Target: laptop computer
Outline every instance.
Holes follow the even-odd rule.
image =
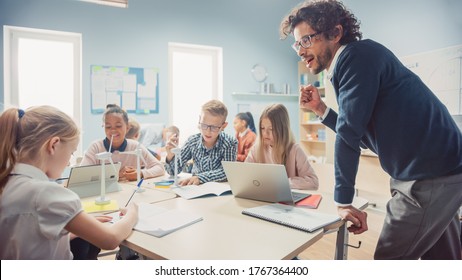
[[[75,192],[81,198],[100,195],[101,191],[101,165],[100,164],[96,165],[79,166],[71,167],[68,180],[66,186],[69,189]],[[120,163],[114,163],[114,167],[108,162],[105,166],[105,179],[106,193],[119,191],[122,189],[118,183],[118,173],[120,169],[121,165]]]
[[[222,161],[222,164],[233,194],[236,197],[276,203],[279,202],[291,205],[311,195],[306,193],[294,192],[291,190],[289,180],[287,176],[285,165],[240,162]]]

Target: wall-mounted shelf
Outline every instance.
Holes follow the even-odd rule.
[[[315,139],[311,140],[307,139],[303,139],[302,141],[301,139],[301,142],[310,143],[315,143],[324,144],[327,142],[325,141],[317,140]]]
[[[300,125],[318,125],[322,126],[320,125],[324,126],[320,120],[316,120],[314,121],[302,121],[301,120]]]
[[[233,92],[232,95],[235,96],[246,96],[265,97],[272,97],[291,98],[298,98],[299,96],[300,95],[291,94],[273,93],[266,93],[248,92]]]

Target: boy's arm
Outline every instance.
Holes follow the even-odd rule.
[[[180,155],[180,159],[178,163],[178,167],[177,174],[179,174],[188,160],[192,159],[192,148],[194,144],[194,136],[191,136],[187,141],[185,144],[181,149]],[[165,165],[165,169],[168,174],[173,175],[174,173],[176,157],[175,155],[170,161],[166,161]]]

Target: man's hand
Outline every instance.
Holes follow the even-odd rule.
[[[318,116],[323,116],[324,113],[327,108],[327,107],[321,98],[319,92],[317,88],[310,84],[311,85],[304,86],[300,86],[300,98],[299,102],[301,107],[312,111]]]
[[[360,234],[368,230],[367,219],[367,213],[356,208],[352,206],[338,206],[338,212],[340,216],[343,220],[350,221],[352,224],[347,228],[349,232],[353,233],[354,234]]]

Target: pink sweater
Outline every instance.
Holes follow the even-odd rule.
[[[140,145],[142,152],[142,156],[145,160],[146,164],[145,168],[140,171],[145,179],[164,175],[165,170],[161,162],[160,162],[142,145]],[[87,165],[100,164],[101,162],[96,158],[96,154],[106,151],[102,140],[97,140],[92,143],[85,153],[84,157],[82,160],[81,165]],[[124,167],[128,166],[136,168],[137,164],[137,156],[132,154],[120,154],[119,151],[114,151],[112,154],[112,158],[113,162],[121,162],[121,171]],[[125,151],[133,151],[137,148],[138,144],[137,140],[127,139],[127,146]],[[144,166],[144,163],[141,159],[141,166]]]
[[[299,144],[295,143],[290,151],[287,159],[285,165],[287,174],[289,178],[289,182],[292,189],[298,189],[317,190],[319,185],[318,178],[315,173],[308,160],[307,156],[300,146]],[[257,142],[251,149],[245,161],[248,162],[256,162],[256,152],[258,148],[259,144]],[[265,149],[265,153],[264,157],[268,163],[274,164],[271,153],[273,149],[269,148]]]

